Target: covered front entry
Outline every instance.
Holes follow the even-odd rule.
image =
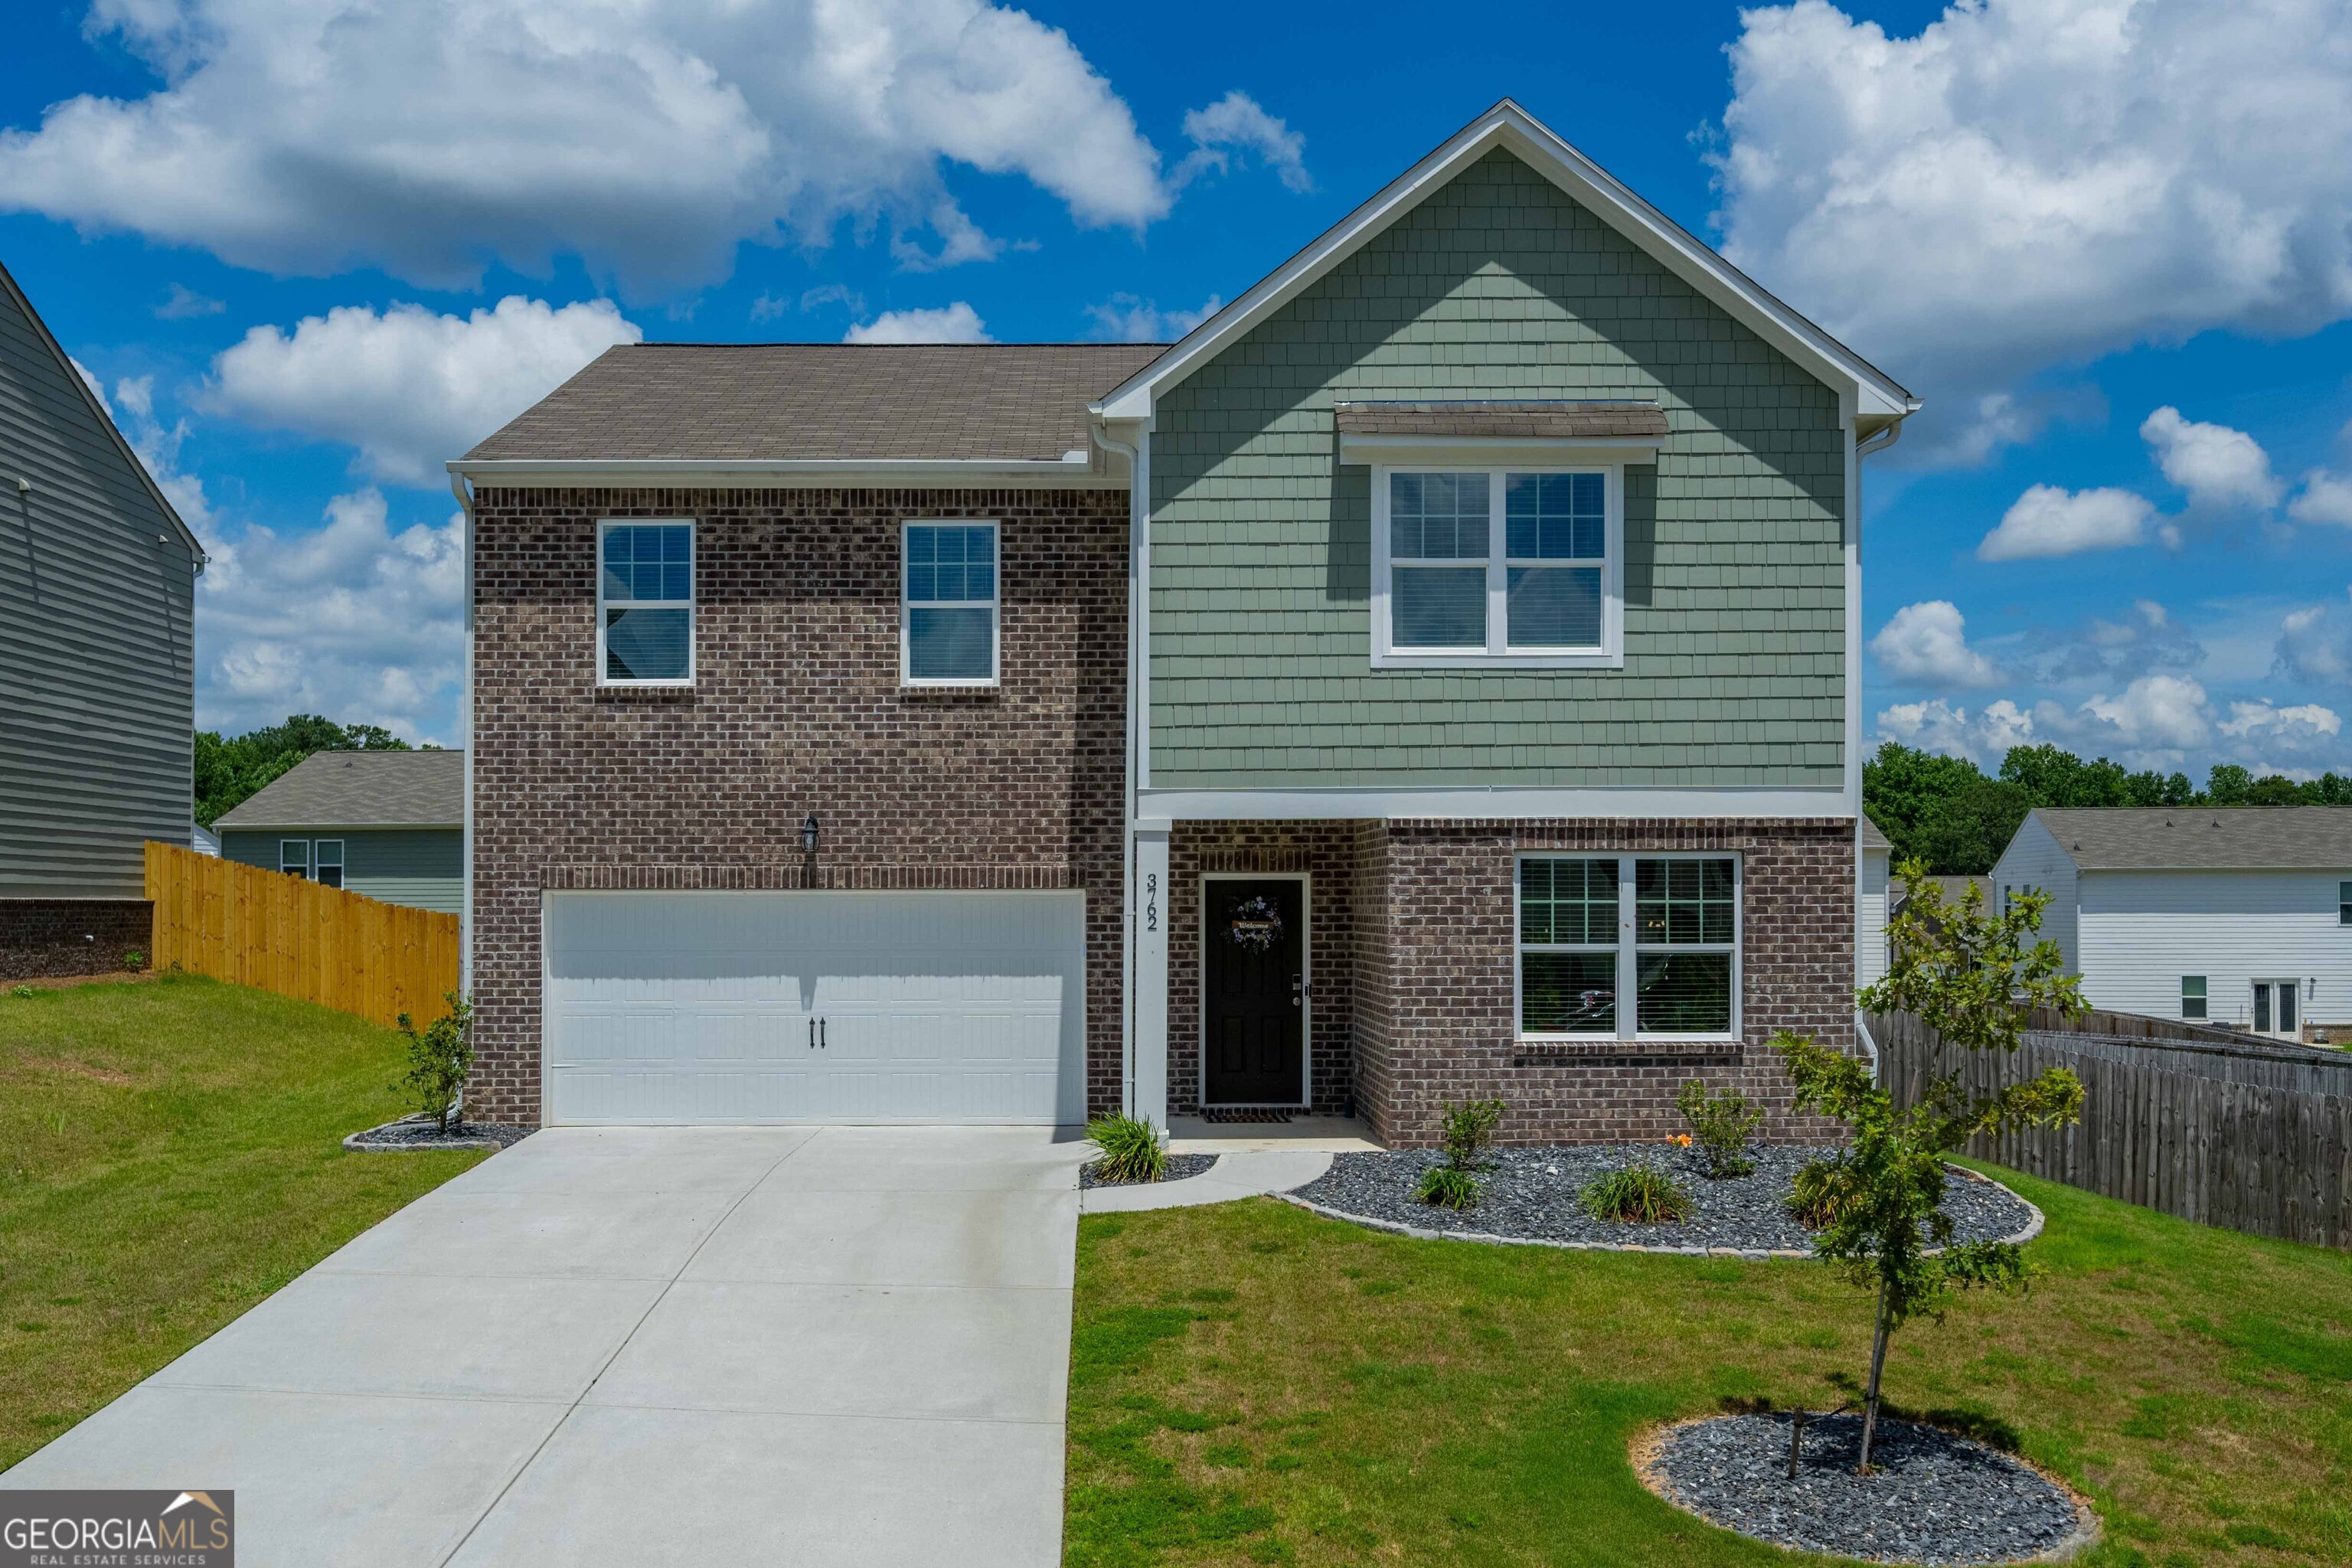
[[[1085,894],[1074,891],[641,892],[549,892],[544,900],[543,1097],[548,1124],[841,1122],[1072,1123],[1084,1120]]]
[[[1307,1103],[1306,1058],[1307,1003],[1306,881],[1303,876],[1210,876],[1203,889],[1202,1099],[1203,1106],[1300,1106]]]

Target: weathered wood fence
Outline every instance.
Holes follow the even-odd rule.
[[[2074,1069],[2085,1087],[2085,1110],[2075,1127],[2016,1131],[1972,1141],[1969,1152],[2026,1173],[2209,1225],[2329,1247],[2352,1247],[2352,1056],[2292,1046],[2264,1046],[2239,1037],[2158,1038],[2032,1029],[2014,1056],[1948,1047],[1937,1033],[1910,1015],[1875,1015],[1868,1020],[1880,1051],[1882,1079],[1901,1106],[1914,1103],[1932,1077],[1956,1071],[1968,1092],[1983,1095],[2058,1066]]]
[[[181,969],[310,1001],[390,1026],[404,1011],[421,1026],[445,1011],[444,996],[459,987],[459,922],[457,916],[382,902],[305,879],[150,840],[145,847],[145,891],[153,907],[152,965],[158,970]]]

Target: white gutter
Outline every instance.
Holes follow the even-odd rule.
[[[1853,560],[1854,589],[1848,635],[1849,657],[1855,660],[1851,688],[1858,699],[1861,689],[1860,658],[1860,548],[1862,533],[1861,461],[1864,457],[1888,449],[1899,440],[1904,420],[1896,419],[1852,448],[1850,510],[1854,520]],[[1864,862],[1862,841],[1864,816],[1861,795],[1861,763],[1858,753],[1853,763],[1854,825],[1853,904],[1858,918],[1863,891]],[[1881,1053],[1862,1013],[1856,1010],[1857,1037],[1870,1061],[1873,1084],[1881,1082]],[[1858,752],[1860,727],[1859,701],[1849,718],[1850,731]]]
[[[474,779],[476,740],[473,730],[475,512],[472,495],[457,464],[450,463],[450,485],[463,515],[463,631],[464,647],[461,691],[461,723],[466,759],[463,779],[460,975],[459,994],[470,1000],[473,992],[474,864],[476,852]]]
[[[943,486],[973,484],[1119,488],[1121,481],[1095,468],[1089,452],[1073,450],[1057,458],[670,459],[456,459],[445,465],[450,473],[481,483],[593,482],[604,485],[676,485],[681,482],[765,486],[894,484]]]
[[[1140,564],[1149,500],[1142,473],[1141,442],[1131,444],[1114,440],[1098,422],[1089,422],[1090,436],[1097,445],[1126,458],[1129,466],[1129,563],[1127,693],[1125,710],[1122,826],[1122,1003],[1120,1020],[1122,1064],[1122,1112],[1136,1114],[1135,1094],[1137,903],[1134,882],[1139,734],[1138,710],[1142,620]]]

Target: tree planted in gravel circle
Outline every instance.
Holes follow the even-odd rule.
[[[1976,1288],[2021,1291],[2029,1276],[2021,1247],[2004,1241],[1954,1242],[1952,1221],[1940,1209],[1948,1178],[1943,1161],[1974,1136],[2017,1126],[2064,1124],[2079,1119],[2084,1091],[2073,1070],[2056,1068],[1984,1097],[1967,1093],[1956,1070],[1932,1077],[1914,1103],[1900,1110],[1864,1062],[1785,1031],[1774,1037],[1797,1090],[1795,1110],[1820,1111],[1845,1122],[1853,1132],[1849,1147],[1808,1167],[1824,1224],[1815,1237],[1815,1256],[1843,1267],[1858,1286],[1877,1292],[1874,1338],[1866,1390],[1859,1470],[1868,1474],[1887,1346],[1892,1333],[1916,1314],[1939,1315],[1948,1291]],[[2053,1007],[2070,1019],[2088,1010],[2054,942],[2035,940],[2049,894],[2028,891],[1990,915],[1974,884],[1956,901],[1945,900],[1919,860],[1897,868],[1907,899],[1889,927],[1895,952],[1887,975],[1857,995],[1864,1012],[1911,1012],[1957,1049],[2016,1051],[2032,1008]]]

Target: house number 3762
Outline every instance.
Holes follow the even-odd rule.
[[[1160,930],[1159,881],[1156,873],[1148,873],[1145,880],[1146,899],[1144,909],[1144,930],[1148,932],[1156,932]]]

